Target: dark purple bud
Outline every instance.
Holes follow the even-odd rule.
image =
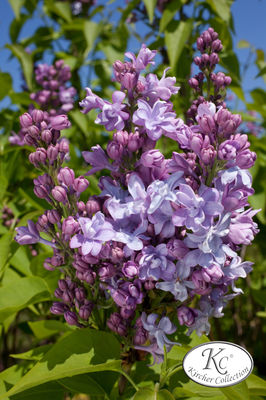
[[[196,89],[200,88],[199,87],[199,83],[197,79],[193,78],[192,78],[188,80],[188,82],[191,88]]]
[[[160,167],[164,161],[165,159],[162,153],[157,149],[152,149],[154,150],[150,150],[143,153],[140,160],[143,166],[151,168],[152,167]]]
[[[197,56],[197,57],[194,58],[194,63],[199,66],[201,62],[201,58]]]
[[[202,275],[202,271],[201,270],[197,270],[193,272],[191,277],[195,287],[193,290],[196,292],[194,293],[200,294],[202,295],[207,294],[212,290],[204,279]]]
[[[86,206],[86,210],[89,217],[90,217],[96,213],[97,212],[101,210],[101,206],[99,201],[94,199],[91,199],[87,201]]]
[[[105,264],[99,268],[98,273],[100,280],[110,279],[111,278],[115,275],[116,271],[114,265],[109,263],[108,265],[107,263]]]
[[[214,264],[209,267],[205,268],[202,269],[202,274],[203,278],[207,283],[212,282],[210,283],[218,284],[224,275],[223,271],[222,270],[219,265],[215,264]]]
[[[53,136],[50,130],[48,129],[46,129],[42,131],[41,136],[42,140],[46,143],[48,144],[51,143],[51,142],[53,138]]]
[[[224,80],[224,84],[225,86],[229,86],[231,84],[232,80],[233,79],[229,76],[225,76]]]
[[[32,146],[34,146],[36,143],[36,141],[28,134],[27,133],[24,137],[24,141],[27,145]],[[33,164],[34,164],[31,160],[30,162]],[[30,160],[30,157],[29,158]]]
[[[65,168],[61,168],[57,176],[59,181],[67,186],[72,186],[74,182],[75,176],[75,174],[73,170],[68,167],[63,167]]]
[[[201,150],[200,157],[204,164],[207,165],[212,165],[213,162],[216,156],[216,152],[213,146],[211,145],[209,145]]]
[[[48,226],[48,224],[49,222],[46,214],[41,215],[38,219],[37,223],[37,227],[39,231],[46,231]]]
[[[63,291],[58,288],[56,290],[55,288],[54,295],[54,296],[60,299],[62,298],[63,292]]]
[[[118,159],[122,156],[123,150],[123,146],[116,142],[112,141],[108,143],[107,148],[107,153],[109,157],[113,160],[117,160]]]
[[[144,286],[145,289],[148,290],[153,290],[155,287],[155,283],[153,281],[149,280],[147,281],[145,281]]]
[[[83,278],[88,284],[93,285],[95,281],[96,275],[96,273],[91,269],[87,270],[83,275]]]
[[[74,295],[73,294],[70,290],[66,289],[68,290],[63,291],[62,296],[62,300],[66,303],[72,303],[74,299]]]
[[[29,113],[25,113],[19,117],[20,121],[20,124],[22,128],[27,128],[31,126],[33,122],[32,119],[31,115]]]
[[[120,262],[123,258],[124,257],[124,253],[122,249],[118,247],[114,247],[113,249],[112,247],[111,254],[111,258],[112,262],[116,263]]]
[[[55,80],[51,80],[49,83],[50,89],[53,90],[57,90],[59,86],[59,82]]]
[[[60,315],[64,314],[64,313],[67,309],[68,308],[65,304],[58,302],[54,302],[50,309],[50,311],[51,313],[56,315]]]
[[[127,319],[134,318],[135,314],[135,310],[133,309],[121,308],[120,311],[120,316],[121,314],[122,318]]]
[[[78,327],[79,323],[78,325],[78,320],[77,316],[74,312],[70,311],[68,311],[64,313],[64,317],[66,321],[69,325],[77,325]]]
[[[219,39],[215,39],[217,40],[214,40],[211,46],[212,51],[216,52],[220,52],[221,51],[223,47],[221,41]]]
[[[80,287],[76,288],[75,289],[75,297],[79,302],[83,302],[84,301],[86,297],[86,293],[84,288]]]
[[[37,163],[44,164],[47,158],[47,153],[45,149],[43,148],[37,148],[35,154],[35,160]]]
[[[63,138],[62,138],[59,143],[59,151],[65,153],[65,154],[69,153],[69,143],[67,139]]]
[[[138,274],[139,270],[138,266],[135,262],[131,261],[129,261],[123,264],[122,271],[125,276],[130,279],[134,277]]]
[[[84,305],[81,306],[79,310],[79,314],[80,318],[82,318],[84,320],[88,320],[88,319],[90,316],[92,311],[93,305],[91,302],[90,304]]]
[[[58,211],[56,210],[48,210],[47,213],[47,217],[50,223],[53,224],[59,223],[61,221],[61,217]]]
[[[69,120],[68,119],[67,115],[63,115],[65,114],[61,115],[58,115],[50,119],[51,127],[56,130],[60,130],[59,131],[67,128],[71,125]]]
[[[32,112],[32,118],[34,122],[39,123],[44,120],[44,115],[43,111],[36,109],[35,108]]]
[[[54,162],[57,158],[59,151],[58,153],[58,149],[57,146],[55,146],[51,144],[50,144],[47,150],[47,156],[50,162]]]
[[[133,340],[135,345],[142,345],[147,341],[148,337],[148,333],[143,327],[137,329]]]
[[[82,201],[78,201],[80,202],[77,202],[78,211],[81,213],[85,212],[86,208],[85,203]]]
[[[213,66],[219,63],[219,58],[217,54],[215,53],[211,53],[209,57],[209,61],[212,66]]]
[[[201,56],[201,65],[202,63],[205,67],[209,62],[209,55],[205,53]]]
[[[138,132],[134,133],[130,133],[129,135],[128,144],[128,150],[132,152],[134,152],[136,151],[142,146],[143,142],[140,137]]]
[[[79,230],[80,226],[78,222],[73,218],[75,217],[70,216],[65,219],[64,220],[62,226],[62,231],[64,235],[69,236],[73,235],[74,234]]]
[[[82,176],[79,177],[75,179],[73,184],[73,188],[76,192],[81,193],[86,190],[89,185],[89,183],[87,179]]]
[[[122,145],[122,146],[126,146],[128,142],[128,132],[126,131],[118,131],[114,133],[113,138],[114,141]]]
[[[43,185],[38,185],[34,187],[34,192],[37,197],[45,199],[46,198],[50,195],[49,194],[45,186]]]
[[[33,125],[28,128],[28,132],[31,137],[35,139],[38,139],[39,137],[40,132],[37,126]]]
[[[209,32],[208,31],[204,31],[201,36],[203,40],[207,46],[212,42],[212,38]]]
[[[197,47],[200,52],[204,51],[204,42],[202,37],[199,37],[197,40]],[[194,61],[195,63],[195,60]]]
[[[55,186],[52,190],[52,195],[55,200],[59,202],[66,203],[67,199],[67,194],[64,188],[60,186]]]
[[[196,312],[192,309],[185,306],[178,307],[177,314],[180,325],[185,325],[189,327],[190,326],[194,324],[195,320]]]
[[[60,279],[58,282],[59,289],[63,291],[68,289],[68,287],[67,283],[65,279]]]

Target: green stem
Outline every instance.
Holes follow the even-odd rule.
[[[180,365],[179,365],[172,370],[173,369],[169,369],[166,373],[162,378],[161,380],[160,378],[160,387],[163,387],[167,380],[173,375],[180,370],[184,369],[183,368],[182,364]]]

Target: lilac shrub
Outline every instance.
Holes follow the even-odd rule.
[[[34,193],[49,202],[49,209],[34,223],[30,220],[27,227],[17,228],[16,240],[21,244],[41,242],[51,246],[54,255],[45,260],[44,267],[49,270],[59,269],[62,275],[55,293],[56,300],[50,309],[53,314],[63,315],[68,324],[111,330],[120,337],[124,351],[143,350],[152,354],[155,362],[162,362],[165,348],[168,352],[176,342],[182,325],[188,328],[187,333],[210,334],[210,318],[222,318],[225,305],[243,291],[235,285],[238,278],[245,278],[252,269],[250,262],[244,261],[238,256],[242,246],[250,244],[258,230],[253,218],[256,212],[248,206],[248,196],[253,194],[249,169],[254,163],[256,155],[250,151],[247,136],[236,131],[242,119],[228,110],[224,101],[225,91],[231,80],[223,74],[212,72],[219,61],[218,53],[223,49],[217,34],[211,27],[196,41],[201,55],[194,60],[201,70],[189,83],[198,96],[187,112],[187,124],[176,115],[170,98],[179,92],[174,77],[166,77],[166,69],[161,80],[153,73],[144,74],[149,65],[154,63],[156,52],[142,45],[139,54],[126,53],[127,62],[114,62],[114,76],[121,89],[114,92],[111,101],[102,99],[86,87],[86,97],[79,103],[85,115],[93,109],[100,110],[95,122],[113,134],[105,150],[98,145],[82,153],[85,161],[89,166],[87,176],[103,171],[108,174],[99,178],[100,195],[88,196],[86,203],[78,199],[90,184],[85,176],[75,177],[75,172],[62,164],[68,152],[68,145],[64,138],[60,138],[60,131],[69,125],[67,116],[58,115],[46,122],[44,112],[36,110],[21,117],[21,125],[26,131],[25,141],[36,148],[29,158],[30,162],[43,173],[34,180]],[[156,146],[163,135],[176,143],[176,151],[167,159]],[[47,239],[41,237],[43,231]]]
[[[43,112],[41,117],[49,125],[55,116],[62,115],[66,115],[74,106],[75,97],[77,92],[75,88],[70,85],[71,72],[69,66],[65,65],[63,60],[57,60],[54,65],[40,64],[35,68],[35,79],[37,84],[41,89],[36,92],[30,94],[30,98],[37,103]],[[31,105],[27,114],[24,114],[23,119],[20,121],[21,125],[21,129],[18,134],[13,134],[9,139],[10,143],[16,145],[33,144],[25,141],[25,137],[28,132],[28,128],[33,126],[33,118],[32,114],[33,112],[37,115],[33,105]],[[42,122],[36,120],[35,122]]]

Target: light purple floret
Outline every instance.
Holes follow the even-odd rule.
[[[158,319],[158,314],[153,313],[147,316],[145,312],[143,312],[141,316],[141,318],[142,324],[145,330],[149,332],[149,338],[153,339],[154,338],[156,339],[158,347],[162,350],[164,349],[164,345],[169,345],[178,344],[180,343],[173,342],[168,339],[166,335],[167,334],[173,334],[176,330],[176,328],[172,323],[168,317],[164,317],[158,322],[160,323],[156,323],[157,317]]]
[[[138,100],[138,108],[133,115],[133,123],[139,126],[144,127],[147,134],[150,139],[154,140],[158,140],[161,136],[167,132],[176,132],[176,113],[169,111],[169,104],[163,101],[157,100],[152,108],[146,101],[141,99],[142,100]]]
[[[17,232],[15,239],[20,245],[30,244],[34,244],[39,242],[52,247],[57,247],[56,244],[41,238],[35,224],[30,220],[28,220],[28,227],[24,226],[15,228]]]
[[[95,121],[96,124],[104,125],[107,131],[113,131],[114,129],[118,130],[122,130],[125,125],[125,121],[129,119],[129,114],[123,110],[125,109],[126,105],[122,103],[126,95],[120,91],[115,91],[112,96],[113,104],[105,102],[102,108],[102,112],[98,116]]]
[[[168,250],[165,244],[161,244],[155,247],[151,246],[145,247],[142,251],[142,256],[139,262],[139,268],[140,266],[139,275],[140,280],[146,280],[150,279],[157,280],[162,279],[167,281],[173,278],[174,274],[175,274],[176,268],[175,264],[168,258]]]
[[[83,234],[75,234],[70,241],[70,248],[81,248],[82,253],[85,257],[85,255],[90,254],[93,256],[97,256],[100,252],[102,248],[103,243],[110,240],[114,238],[114,231],[112,226],[109,222],[105,221],[105,216],[101,212],[97,212],[92,218],[92,219],[80,217],[78,220]]]

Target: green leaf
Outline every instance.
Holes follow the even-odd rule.
[[[12,251],[12,256],[9,261],[12,266],[21,274],[25,276],[29,276],[32,275],[30,268],[30,262],[27,255],[26,247],[24,246],[18,245],[17,251],[13,252]],[[12,242],[16,244],[18,243],[16,242]]]
[[[238,40],[237,47],[240,48],[248,48],[250,47],[250,43],[248,41],[244,40],[240,40],[239,42]]]
[[[13,284],[1,287],[0,290],[0,320],[3,320],[9,317],[10,314],[17,312],[31,304],[34,304],[41,301],[51,300],[50,294],[48,288],[43,279],[36,277],[30,276],[32,277],[21,278],[16,280]]]
[[[93,378],[91,378],[89,374],[82,374],[84,375],[79,375],[74,377],[61,379],[57,381],[64,387],[74,393],[82,393],[87,394],[91,396],[100,396],[104,399],[106,395],[105,391],[100,384],[96,382]]]
[[[36,386],[52,381],[91,372],[104,371],[114,371],[121,372],[121,361],[117,359],[120,357],[120,345],[113,335],[105,332],[97,331],[85,328],[73,332],[64,337],[51,348],[41,361],[39,361],[7,394],[10,396],[19,393]],[[3,396],[0,397],[3,400]]]
[[[52,344],[48,344],[46,345],[40,346],[23,353],[14,354],[10,354],[11,357],[14,358],[18,359],[38,361],[42,359],[44,355],[49,351],[52,346]]]
[[[29,93],[25,92],[11,92],[9,95],[13,104],[15,104],[19,106],[28,106],[33,103],[33,100],[30,99]]]
[[[266,195],[265,191],[262,192],[253,194],[253,195],[249,197],[249,202],[254,209],[261,209],[261,211],[257,214],[257,218],[264,224],[266,223],[265,211],[266,201]]]
[[[84,58],[86,58],[89,52],[93,49],[94,45],[99,33],[101,25],[100,24],[93,21],[87,20],[86,19],[84,26],[84,35],[87,43],[87,47],[84,56]]]
[[[160,21],[160,26],[159,28],[160,32],[163,32],[167,26],[173,19],[175,15],[179,10],[181,8],[182,4],[181,0],[176,0],[175,2],[171,2],[165,6],[162,17]]]
[[[229,23],[231,15],[231,14],[230,10],[232,2],[231,0],[207,0],[206,2],[210,5],[213,11],[224,21],[228,23]]]
[[[32,55],[26,52],[24,48],[19,44],[7,44],[6,47],[10,49],[14,56],[17,57],[21,65],[25,78],[29,91],[32,91],[32,87],[33,67],[33,62]]]
[[[69,3],[65,2],[50,0],[46,0],[45,3],[45,9],[49,12],[51,12],[55,14],[63,19],[67,22],[71,22],[72,20],[72,15],[70,5]]]
[[[168,27],[165,33],[165,41],[168,55],[170,60],[170,64],[172,68],[175,68],[178,62],[179,58],[186,43],[189,38],[193,28],[193,24],[192,20],[188,20],[179,22],[173,21]]]
[[[11,243],[13,239],[13,232],[8,231],[8,232],[3,235],[0,239],[0,255],[1,253],[0,260],[0,279],[1,281],[4,272],[7,261],[9,256],[10,248]]]
[[[245,381],[242,382],[236,385],[229,387],[219,388],[224,395],[225,395],[227,399],[232,400],[249,400],[250,397],[247,385]]]
[[[0,100],[1,100],[7,96],[12,88],[12,79],[10,75],[11,74],[1,72],[0,75]]]
[[[155,8],[157,3],[157,0],[143,0],[144,3],[146,8],[149,19],[149,22],[152,23],[153,21]]]
[[[15,15],[15,18],[18,19],[19,19],[20,15],[20,11],[25,2],[25,0],[9,0],[9,3],[11,6]]]
[[[28,324],[32,331],[35,337],[41,340],[48,338],[58,333],[63,332],[68,332],[74,330],[68,325],[60,321],[54,320],[44,320],[40,321],[28,322]]]
[[[86,135],[90,134],[89,133],[89,130],[88,117],[82,113],[78,110],[74,110],[69,113],[69,114],[71,118],[82,132]]]
[[[249,391],[251,395],[259,395],[266,396],[266,381],[253,374],[251,374],[247,379],[246,381]]]
[[[64,389],[59,383],[55,382],[50,382],[50,383],[38,386],[38,387],[31,389],[17,395],[13,396],[12,396],[11,400],[46,400],[50,398],[50,399],[55,400],[61,400],[64,398],[64,394],[65,390]]]
[[[261,318],[266,318],[266,311],[260,311],[256,313],[257,316]]]
[[[174,397],[168,390],[164,389],[157,392],[158,391],[148,388],[142,388],[136,393],[132,400],[172,400],[176,399]]]

